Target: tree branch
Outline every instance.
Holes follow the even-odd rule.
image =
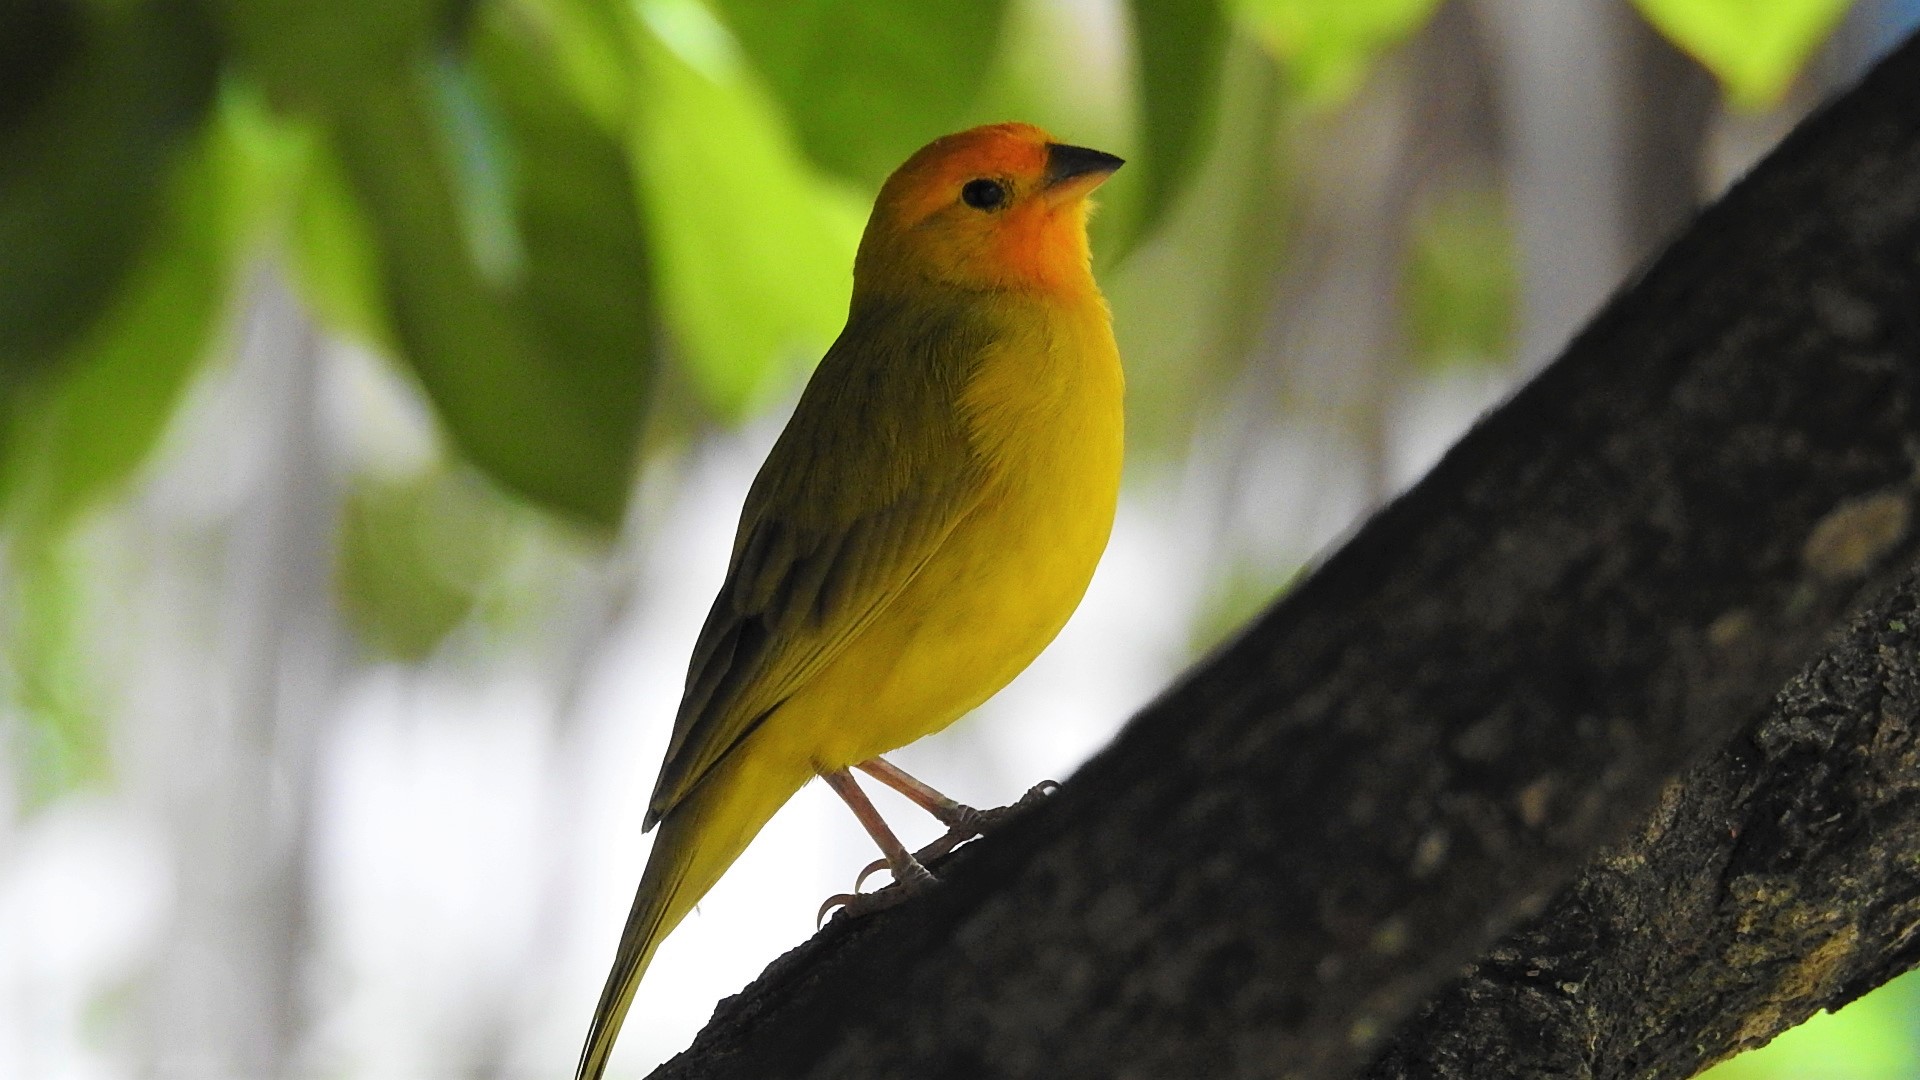
[[[1722,1057],[1759,1045],[1822,1008],[1837,1008],[1920,960],[1920,578],[1910,577],[1858,619],[1835,649],[1784,689],[1766,717],[1671,787],[1636,835],[1596,860],[1536,918],[1503,941],[1422,1011],[1366,1073],[1369,1078],[1686,1078]]]
[[[1888,587],[1916,552],[1909,520],[1920,409],[1920,53],[1911,41],[1856,89],[1807,124],[1698,222],[1543,373],[1240,638],[1182,679],[1038,812],[956,859],[929,896],[856,924],[843,918],[725,1005],[690,1050],[654,1074],[660,1078],[1340,1076],[1360,1065],[1419,1003],[1651,810],[1667,779],[1749,723],[1862,596]]]

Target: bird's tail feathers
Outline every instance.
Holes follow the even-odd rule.
[[[661,829],[618,944],[615,960],[599,999],[575,1073],[575,1080],[600,1080],[639,983],[662,938],[672,929],[669,914],[675,923],[685,911],[673,912],[684,883],[687,859],[679,851],[665,850],[671,846],[685,848],[684,840],[669,823]]]
[[[600,1080],[639,983],[662,939],[674,929],[746,847],[748,842],[811,774],[806,768],[789,769],[751,755],[733,754],[659,822],[654,845],[618,945],[614,964],[601,994],[575,1073],[575,1080]]]

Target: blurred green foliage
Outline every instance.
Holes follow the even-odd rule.
[[[1828,36],[1851,5],[1851,0],[1633,0],[1648,21],[1717,76],[1731,102],[1740,108],[1759,109],[1778,102],[1813,50]]]
[[[0,697],[17,714],[30,802],[108,775],[107,732],[83,639],[92,610],[87,563],[69,528],[138,474],[218,341],[249,267],[276,258],[327,331],[375,349],[423,393],[453,458],[345,480],[335,576],[343,612],[372,656],[417,662],[463,625],[507,619],[541,584],[527,566],[564,520],[602,537],[623,523],[649,412],[672,386],[707,419],[734,424],[787,397],[842,320],[864,207],[888,170],[926,140],[971,122],[1014,117],[1082,125],[1060,136],[1124,150],[1131,159],[1097,224],[1103,260],[1130,253],[1109,281],[1133,384],[1135,446],[1172,457],[1256,337],[1289,226],[1290,114],[1337,109],[1380,57],[1424,26],[1438,0],[1113,0],[1128,50],[1112,87],[1076,66],[1091,37],[1031,50],[1017,36],[1060,16],[1020,0],[15,0],[0,7],[0,553]],[[1415,218],[1403,283],[1406,338],[1422,364],[1504,356],[1512,334],[1515,258],[1501,194],[1474,188],[1429,201]],[[1645,18],[1716,74],[1737,106],[1772,103],[1845,11],[1848,0],[1634,0]],[[1914,976],[1714,1070],[1716,1080],[1909,1076],[1920,984]],[[1224,633],[1295,571],[1237,570],[1207,607],[1202,637]]]
[[[99,784],[111,776],[104,705],[90,663],[85,626],[89,608],[85,594],[85,565],[80,554],[67,548],[41,547],[20,558],[18,581],[4,615],[12,621],[0,674],[0,692],[31,722],[17,729],[19,742],[11,747],[23,767],[22,802],[35,808],[72,789]]]
[[[1352,3],[1345,0],[1241,0],[1243,10],[1259,35],[1285,63],[1290,83],[1307,102],[1323,106],[1341,102],[1357,89],[1373,59],[1423,26],[1437,7],[1439,0],[1377,0],[1367,3]]]
[[[1920,1061],[1920,972],[1911,972],[1888,983],[1834,1013],[1821,1012],[1757,1050],[1744,1053],[1700,1074],[1702,1080],[1911,1080]]]
[[[922,0],[910,6],[862,0],[717,0],[716,7],[752,64],[775,94],[799,143],[816,162],[870,190],[877,187],[910,150],[934,136],[964,125],[964,114],[984,84],[997,49],[1006,6],[1004,0]]]
[[[36,535],[55,530],[88,502],[116,487],[149,453],[207,348],[226,296],[247,192],[236,190],[247,167],[240,159],[250,149],[233,124],[213,124],[201,130],[163,172],[155,188],[158,219],[125,273],[119,290],[67,346],[56,369],[15,385],[0,416],[0,507],[17,533]]]
[[[506,487],[582,521],[611,529],[623,515],[652,360],[649,263],[624,147],[548,74],[554,66],[503,21],[510,12],[495,8],[474,28],[469,55],[421,54],[361,86],[329,123],[332,148],[369,223],[388,321],[400,352],[437,410],[451,442]]]
[[[848,0],[108,0],[20,0],[0,14],[0,275],[0,409],[10,515],[62,518],[104,494],[142,458],[214,334],[236,273],[263,244],[286,251],[302,293],[333,329],[389,352],[426,393],[451,444],[495,481],[548,510],[605,530],[621,522],[655,370],[671,361],[715,416],[735,420],[778,398],[835,329],[862,206],[886,171],[920,143],[971,118],[1008,43],[1011,0],[871,3]],[[1430,17],[1435,0],[1125,0],[1131,36],[1139,226],[1159,225],[1206,162],[1218,119],[1223,60],[1236,33],[1264,43],[1306,101],[1333,101],[1357,83],[1372,59]],[[1741,101],[1776,92],[1845,6],[1843,0],[1639,0],[1648,17],[1715,69]],[[1442,290],[1448,271],[1428,260],[1414,274]]]
[[[543,576],[532,563],[551,551],[551,537],[537,514],[502,497],[499,491],[466,469],[437,464],[403,475],[367,474],[354,478],[344,498],[335,576],[344,615],[367,654],[375,659],[417,662],[428,658],[452,632],[469,623],[508,625],[527,607]]]
[[[1124,0],[1068,10],[1025,0],[18,0],[0,7],[0,540],[18,602],[5,612],[6,696],[38,732],[48,777],[98,774],[83,681],[61,635],[84,620],[68,530],[140,471],[225,331],[242,285],[261,261],[275,261],[326,332],[373,348],[427,401],[447,452],[416,472],[346,480],[337,576],[343,607],[375,654],[416,660],[484,611],[539,514],[603,538],[623,524],[649,417],[665,399],[694,410],[665,429],[738,422],[788,397],[842,321],[863,211],[885,172],[926,140],[969,123],[1016,116],[1056,125],[1062,137],[1125,151],[1130,160],[1095,227],[1134,387],[1137,447],[1171,457],[1255,340],[1289,227],[1290,115],[1335,109],[1381,55],[1425,24],[1436,0]],[[1406,280],[1408,331],[1418,357],[1500,356],[1510,329],[1514,264],[1498,195],[1484,191],[1428,206],[1412,236]],[[1844,0],[1639,0],[1646,16],[1714,69],[1741,102],[1775,95],[1842,9]],[[1098,16],[1114,25],[1097,33],[1070,22]]]
[[[715,414],[735,422],[764,406],[815,360],[841,326],[851,288],[851,265],[864,217],[864,200],[850,190],[828,181],[810,167],[774,101],[712,15],[691,0],[652,0],[642,6],[644,25],[635,36],[645,65],[634,159],[661,269],[660,300],[676,329],[676,354],[695,393]]]
[[[1486,187],[1462,186],[1445,191],[1427,203],[1416,216],[1409,240],[1402,303],[1406,337],[1413,362],[1429,368],[1492,362],[1511,354],[1519,288],[1515,241],[1500,192]]]
[[[153,177],[168,175],[207,117],[217,71],[215,31],[188,0],[82,4],[56,0],[18,0],[0,14],[0,153],[0,320],[0,402],[30,379],[73,359],[69,349],[119,298],[134,264],[152,243],[165,212],[162,186]]]
[[[1193,170],[1188,196],[1164,220],[1162,227],[1129,255],[1123,271],[1104,280],[1115,311],[1115,332],[1128,369],[1128,454],[1133,461],[1175,459],[1190,442],[1201,414],[1238,372],[1238,361],[1252,349],[1284,251],[1289,214],[1294,208],[1281,132],[1287,107],[1271,57],[1245,38],[1235,41],[1224,59],[1216,125],[1219,138]]]
[[[107,709],[88,651],[88,626],[102,613],[73,524],[136,476],[218,342],[253,262],[276,258],[323,329],[376,350],[429,401],[448,451],[412,468],[355,472],[344,484],[334,579],[342,613],[371,657],[420,662],[463,626],[510,621],[544,585],[528,567],[553,551],[558,520],[603,536],[623,524],[647,421],[669,387],[705,421],[736,423],[787,397],[842,323],[863,211],[888,170],[933,136],[988,119],[1030,119],[1131,157],[1095,227],[1133,388],[1131,436],[1149,455],[1177,456],[1256,339],[1288,230],[1291,116],[1346,103],[1378,59],[1425,26],[1439,0],[1113,0],[1127,52],[1105,82],[1078,52],[1095,38],[1030,36],[1061,14],[1018,0],[196,0],[16,0],[0,7],[0,576],[0,699],[17,714],[29,804],[109,776]],[[1507,357],[1515,318],[1515,254],[1502,192],[1481,185],[1427,199],[1408,234],[1401,310],[1410,359],[1427,366]],[[1649,22],[1713,71],[1736,107],[1777,101],[1848,0],[1635,0]],[[1920,1050],[1907,1019],[1920,1010],[1920,976],[1911,976],[1710,1072],[1718,1080],[1904,1077]],[[1247,564],[1224,577],[1196,632],[1212,641],[1283,587],[1297,567]]]
[[[1131,0],[1138,82],[1138,110],[1142,158],[1133,165],[1144,195],[1140,229],[1150,228],[1167,213],[1206,146],[1216,111],[1221,63],[1229,36],[1228,12],[1221,0]]]

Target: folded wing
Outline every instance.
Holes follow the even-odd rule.
[[[978,320],[957,312],[921,312],[879,303],[856,315],[820,365],[748,495],[727,576],[697,640],[669,749],[649,808],[649,826],[669,812],[729,753],[851,642],[911,581],[980,498],[981,473],[956,409],[960,389],[991,335]]]

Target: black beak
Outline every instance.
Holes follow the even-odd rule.
[[[1123,159],[1111,154],[1087,148],[1061,144],[1048,144],[1045,184],[1050,188],[1075,178],[1092,174],[1108,175],[1125,164]]]

